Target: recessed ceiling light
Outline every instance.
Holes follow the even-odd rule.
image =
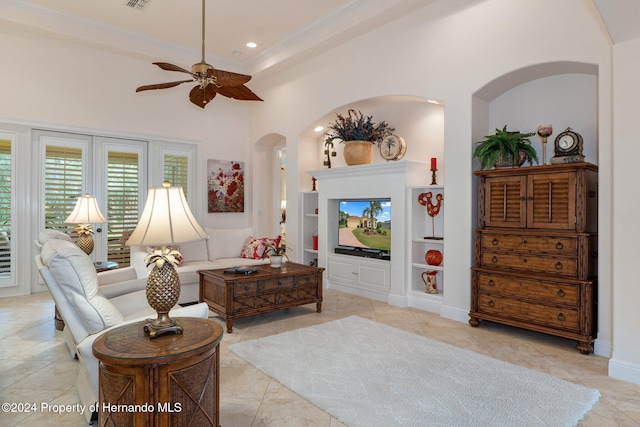
[[[325,128],[322,126],[316,126],[314,129],[315,132],[320,132]]]
[[[257,46],[257,44],[253,42],[248,42],[246,45],[247,47],[252,48],[256,48]]]
[[[231,53],[235,56],[239,56],[243,53],[239,52],[241,51],[235,50]]]

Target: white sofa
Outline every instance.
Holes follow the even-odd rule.
[[[184,243],[178,245],[183,258],[181,265],[175,268],[180,278],[181,290],[179,304],[199,301],[199,279],[198,270],[225,268],[238,266],[264,264],[270,261],[266,259],[241,258],[243,246],[253,234],[251,227],[236,229],[224,229],[204,228],[208,235],[208,239],[194,242]],[[147,247],[135,246],[131,248],[131,266],[99,273],[99,279],[101,291],[106,297],[110,298],[135,289],[144,289],[146,285],[146,279],[150,270],[146,267],[145,260],[147,253]]]
[[[98,401],[98,362],[92,351],[92,344],[101,334],[112,328],[154,317],[157,313],[148,305],[145,290],[140,290],[110,298],[105,297],[98,282],[98,275],[90,258],[73,242],[60,238],[54,238],[47,241],[42,245],[40,254],[35,257],[36,264],[41,275],[52,296],[65,323],[64,334],[73,355],[77,356],[80,366],[76,382],[77,391],[83,405],[88,408]],[[203,303],[182,307],[177,307],[169,313],[173,317],[192,317],[207,318],[209,314],[207,305]],[[89,423],[95,415],[86,411],[85,416]]]

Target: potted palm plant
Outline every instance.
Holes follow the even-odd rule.
[[[478,146],[474,149],[473,158],[479,158],[481,165],[481,169],[488,169],[492,167],[518,167],[528,161],[530,165],[534,161],[538,163],[537,151],[532,146],[529,138],[536,133],[524,133],[508,131],[506,125],[501,129],[496,129],[495,134],[486,136],[484,141],[477,142]]]
[[[372,116],[365,116],[359,111],[350,108],[346,116],[338,113],[336,121],[328,127],[329,133],[325,141],[327,148],[333,147],[333,141],[337,139],[345,144],[344,155],[347,165],[367,164],[371,162],[373,151],[373,144],[381,140],[390,135],[396,129],[391,127],[384,121],[377,123],[373,122]]]

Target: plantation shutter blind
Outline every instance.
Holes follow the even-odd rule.
[[[0,277],[10,275],[12,266],[11,263],[11,249],[10,245],[12,220],[11,211],[12,190],[11,181],[12,162],[11,141],[9,140],[0,139]]]
[[[74,225],[63,225],[64,220],[71,214],[78,197],[82,195],[83,182],[82,165],[82,148],[47,145],[45,156],[45,228],[57,229],[68,234],[73,229]]]
[[[108,151],[108,160],[107,193],[108,206],[107,210],[108,226],[108,241],[107,245],[108,255],[108,261],[118,262],[120,268],[130,266],[130,250],[125,244],[138,222],[139,184],[139,166],[137,153]]]
[[[164,179],[170,181],[171,186],[182,187],[186,198],[188,194],[188,157],[183,155],[164,154]]]

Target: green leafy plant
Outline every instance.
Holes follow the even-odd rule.
[[[525,133],[506,131],[506,125],[501,129],[496,129],[496,134],[486,136],[484,141],[477,142],[478,146],[474,149],[473,158],[479,158],[481,165],[481,169],[488,169],[494,166],[499,159],[502,159],[506,162],[512,162],[513,165],[520,165],[526,161],[531,165],[533,161],[539,163],[536,150],[532,146],[529,138],[536,133]],[[518,162],[522,158],[522,162]]]
[[[358,140],[371,142],[372,144],[383,139],[391,134],[396,129],[391,127],[384,121],[377,124],[373,122],[372,116],[365,116],[359,111],[350,108],[347,115],[337,114],[336,122],[328,126],[329,134],[325,141],[325,146],[329,147],[333,147],[333,141],[338,138],[341,142]]]
[[[267,244],[266,247],[262,257],[263,259],[269,256],[269,255],[278,256],[282,256],[288,260],[288,257],[286,253],[287,248],[283,245],[280,243],[276,244],[278,245]]]

